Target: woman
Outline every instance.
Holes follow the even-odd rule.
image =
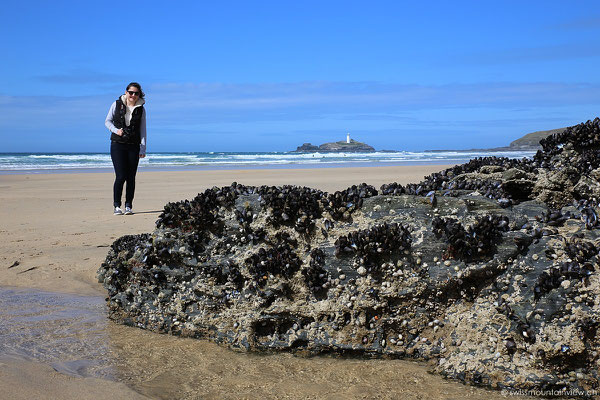
[[[131,82],[127,87],[125,93],[118,98],[111,106],[105,121],[105,125],[111,133],[111,156],[116,176],[113,188],[114,215],[133,215],[132,206],[135,188],[135,180],[139,159],[145,157],[146,149],[146,114],[143,106],[145,102],[145,96],[139,83]],[[126,181],[125,210],[121,210],[121,201],[123,186]]]

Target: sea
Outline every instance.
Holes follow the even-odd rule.
[[[367,166],[428,165],[437,164],[441,165],[465,163],[474,158],[490,156],[514,158],[530,158],[536,153],[533,151],[430,151],[416,152],[402,151],[394,152],[338,153],[286,152],[167,152],[148,153],[140,162],[139,170],[200,170],[223,169],[266,169],[289,168],[309,168]],[[0,153],[0,174],[75,172],[106,172],[112,170],[110,153],[48,153]]]

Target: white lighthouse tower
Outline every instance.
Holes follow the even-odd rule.
[[[347,137],[346,142],[348,144],[350,144],[350,133],[347,133]]]

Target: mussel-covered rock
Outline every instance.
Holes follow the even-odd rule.
[[[394,267],[398,259],[403,256],[410,250],[412,239],[410,233],[407,228],[398,223],[390,224],[377,225],[369,229],[355,231],[348,234],[340,236],[335,243],[335,256],[340,257],[347,255],[355,256],[360,261],[357,265],[369,272],[373,272],[377,276],[381,276],[382,270],[386,266],[385,262],[393,261],[392,267]]]
[[[262,201],[271,211],[268,222],[276,226],[281,224],[294,226],[295,230],[299,232],[309,234],[315,227],[314,220],[321,217],[322,209],[320,205],[320,201],[324,194],[320,191],[311,188],[290,186],[276,187],[271,187],[261,186],[257,191],[262,198]]]
[[[599,255],[600,141],[599,118],[564,130],[542,141],[543,148],[532,159],[478,158],[423,178],[422,182],[405,185],[394,183],[382,185],[379,191],[364,183],[332,194],[300,186],[246,186],[234,183],[228,187],[207,189],[192,199],[166,204],[152,233],[121,237],[113,243],[97,274],[106,291],[110,319],[157,332],[208,339],[239,350],[405,357],[430,361],[434,372],[477,385],[528,390],[598,390],[600,383],[600,294]]]
[[[355,211],[362,207],[364,199],[374,196],[378,194],[377,190],[372,186],[362,183],[359,186],[355,185],[343,191],[338,191],[332,194],[325,196],[321,199],[322,206],[331,216],[334,220],[346,220],[350,219],[350,215]]]
[[[457,258],[468,262],[473,260],[486,258],[492,256],[495,252],[497,243],[501,237],[501,233],[508,230],[509,221],[506,216],[489,215],[481,217],[477,217],[475,224],[465,229],[460,222],[453,218],[445,218],[435,217],[432,222],[433,232],[439,237],[444,237],[449,244],[443,256],[445,259],[450,258]]]

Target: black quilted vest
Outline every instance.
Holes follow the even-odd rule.
[[[116,101],[116,106],[112,122],[117,129],[123,129],[123,136],[116,135],[115,133],[111,133],[111,141],[127,144],[141,144],[140,127],[143,111],[143,105],[134,108],[129,126],[127,128],[125,121],[126,106],[125,106],[120,97]]]

